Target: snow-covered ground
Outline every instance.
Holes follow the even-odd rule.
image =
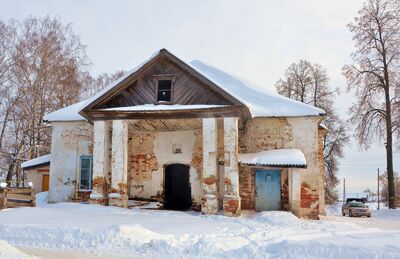
[[[327,217],[324,217],[324,220],[335,221],[340,222],[353,223],[367,228],[372,227],[390,230],[396,230],[400,231],[400,209],[394,210],[390,210],[383,204],[380,205],[380,210],[377,209],[377,203],[370,203],[366,204],[370,207],[372,213],[371,218],[361,217],[363,218],[355,217],[343,217],[341,214],[341,208],[342,204],[340,202],[334,205],[327,206]]]
[[[161,257],[165,258],[188,257],[219,258],[223,257],[242,258],[398,258],[400,253],[400,228],[382,229],[372,225],[368,227],[358,224],[335,220],[335,216],[328,216],[326,220],[315,221],[299,219],[287,212],[274,212],[252,213],[236,218],[225,217],[220,215],[205,215],[195,212],[185,212],[139,209],[127,209],[94,205],[69,203],[45,204],[38,202],[38,207],[0,210],[0,238],[26,252],[44,249],[58,253],[74,251],[75,253],[117,257]],[[400,221],[399,215],[394,213],[393,217]],[[43,196],[40,200],[46,201]]]
[[[0,240],[0,258],[15,259],[35,258],[37,257],[31,256],[30,256],[24,253],[16,248],[12,246],[7,242],[3,240]]]

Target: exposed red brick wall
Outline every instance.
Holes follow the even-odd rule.
[[[255,199],[254,192],[254,169],[247,167],[239,167],[239,194],[241,198],[241,208],[244,210],[254,210],[255,208],[254,203]]]
[[[289,187],[288,178],[287,170],[282,170],[281,173],[281,210],[288,211],[289,209],[289,192],[288,185]]]
[[[319,211],[319,194],[317,190],[315,189],[310,189],[308,185],[304,183],[303,183],[301,187],[301,208],[303,209],[307,209],[308,213],[305,214],[304,217],[312,219],[318,219]]]

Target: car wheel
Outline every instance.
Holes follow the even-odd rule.
[[[353,217],[352,211],[350,209],[349,213],[349,217]]]
[[[366,216],[370,218],[371,216],[372,215],[368,215]]]
[[[343,210],[342,212],[342,216],[346,216],[345,212]]]

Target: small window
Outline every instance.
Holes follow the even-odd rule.
[[[82,190],[91,190],[92,188],[92,166],[93,162],[92,156],[81,156],[80,159],[80,174],[79,189]]]
[[[158,80],[157,100],[157,102],[171,102],[171,92],[172,80]]]

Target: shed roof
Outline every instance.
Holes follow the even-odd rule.
[[[47,155],[41,156],[24,162],[21,164],[21,168],[25,170],[31,168],[50,164],[51,155],[49,154]]]
[[[322,109],[297,101],[288,98],[280,95],[264,87],[257,86],[244,79],[230,74],[198,60],[190,62],[182,62],[194,71],[217,86],[226,93],[236,99],[249,108],[250,112],[253,117],[288,117],[315,116],[324,115],[325,113]],[[157,52],[144,62],[140,64],[126,74],[121,78],[111,84],[94,96],[86,100],[69,106],[51,113],[44,117],[44,121],[74,121],[85,120],[85,118],[79,114],[80,111],[89,106],[97,100],[103,97],[109,92],[120,84],[124,80],[150,62],[163,52],[181,61],[181,60],[163,48]],[[144,105],[142,109],[149,108]],[[134,110],[140,110],[139,108]]]
[[[307,166],[305,156],[301,150],[297,149],[276,149],[274,150],[270,150],[258,152],[257,153],[239,154],[238,160],[241,165],[257,166],[280,167],[287,167],[304,168]]]

